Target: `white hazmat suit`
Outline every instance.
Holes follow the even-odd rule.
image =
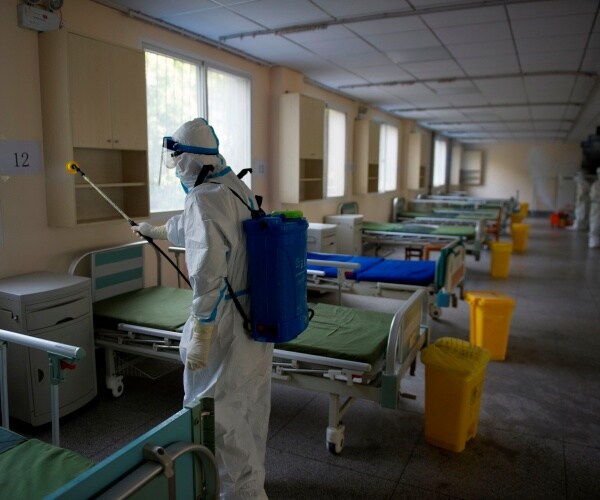
[[[590,190],[590,216],[589,223],[588,246],[590,248],[600,248],[600,168],[596,170],[597,177]]]
[[[226,164],[222,156],[183,152],[173,157],[177,175],[188,192],[183,213],[168,220],[165,226],[151,228],[148,232],[167,237],[172,244],[185,247],[187,269],[193,292],[191,315],[184,327],[179,350],[184,364],[184,405],[199,397],[213,397],[215,402],[215,423],[216,457],[219,466],[221,485],[221,499],[267,499],[264,489],[265,470],[264,466],[271,394],[270,376],[273,344],[254,341],[243,327],[243,319],[230,296],[227,285],[227,279],[247,314],[251,311],[248,289],[246,240],[241,221],[250,218],[250,211],[230,190],[234,191],[253,209],[258,208],[254,195]],[[181,126],[173,135],[172,140],[192,151],[196,145],[199,151],[217,149],[218,141],[211,127],[203,119],[196,119]],[[194,187],[202,166],[208,164],[215,166],[202,184]]]
[[[587,231],[589,227],[590,203],[590,184],[584,173],[580,171],[575,178],[577,189],[576,195],[575,216],[575,221],[572,228],[579,231]]]

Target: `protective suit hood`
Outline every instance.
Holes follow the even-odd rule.
[[[219,140],[213,128],[203,118],[197,118],[181,125],[172,135],[163,139],[163,145],[167,150],[172,151],[170,159],[166,165],[170,168],[175,168],[177,176],[181,181],[187,193],[193,188],[200,173],[205,165],[210,165],[214,167],[210,175],[218,174],[226,165],[225,159],[219,154]]]

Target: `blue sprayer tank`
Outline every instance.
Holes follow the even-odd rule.
[[[247,240],[249,284],[251,299],[251,314],[252,336],[255,340],[267,342],[285,342],[293,339],[306,329],[308,324],[307,283],[307,233],[308,223],[299,211],[277,213],[243,222]]]

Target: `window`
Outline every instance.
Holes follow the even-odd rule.
[[[326,170],[327,174],[326,197],[335,197],[344,195],[345,183],[345,165],[346,143],[346,117],[345,113],[328,108],[325,115],[326,123]]]
[[[378,191],[383,192],[396,190],[397,184],[398,154],[398,128],[388,124],[382,124],[380,129],[379,168]]]
[[[206,69],[203,62],[185,59],[147,49],[145,53],[146,66],[149,183],[151,213],[156,213],[182,210],[185,197],[174,171],[165,167],[161,162],[162,140],[164,136],[172,135],[183,122],[199,117],[205,117],[213,127],[219,139],[221,153],[235,172],[250,167],[251,159],[250,115],[251,104],[250,79],[210,67]],[[250,175],[243,179],[249,183]]]
[[[443,139],[435,139],[434,144],[434,153],[433,176],[433,187],[446,187],[447,165],[447,142]]]
[[[251,114],[250,110],[251,92],[250,79],[209,67],[207,71],[207,93],[208,121],[214,129],[219,139],[219,148],[227,163],[236,173],[251,166]],[[248,175],[242,179],[249,184],[252,176]]]

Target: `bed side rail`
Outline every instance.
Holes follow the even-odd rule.
[[[145,249],[146,241],[138,241],[112,247],[89,250],[78,256],[72,261],[68,271],[72,275],[81,275],[90,277],[92,284],[92,301],[94,302],[138,289],[144,288]],[[156,259],[156,270],[157,284],[161,286],[161,257],[158,251],[153,246]]]
[[[137,498],[176,498],[170,494],[176,489],[178,499],[202,499],[209,500],[218,499],[220,488],[218,470],[214,457],[214,401],[209,398],[196,401],[138,438],[48,496],[47,499],[59,499],[72,500],[92,498],[123,498],[135,492]]]
[[[429,342],[430,333],[427,316],[428,306],[428,295],[424,289],[416,291],[401,307],[394,316],[389,332],[386,353],[385,367],[382,376],[381,405],[387,408],[398,408],[399,400],[403,396],[400,386],[401,380],[415,360],[420,349]]]
[[[465,261],[466,257],[466,251],[463,242],[458,241],[453,244],[445,247],[441,250],[439,258],[436,265],[436,288],[444,293],[448,296],[454,294],[457,288],[461,288],[464,283],[466,271]],[[439,300],[443,299],[444,295],[438,294]]]
[[[77,362],[87,354],[83,348],[18,333],[6,330],[0,329],[0,399],[2,422],[2,426],[9,430],[9,414],[7,368],[7,347],[8,343],[18,344],[29,348],[47,352],[49,361],[50,377],[51,419],[52,425],[52,444],[59,446],[59,385],[64,379],[64,369],[73,369]]]

